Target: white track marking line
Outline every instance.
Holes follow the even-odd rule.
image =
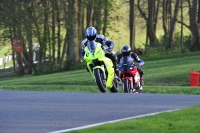
[[[73,128],[56,131],[50,132],[48,133],[60,133],[67,132],[71,131],[84,129],[93,127],[98,126],[105,124],[118,122],[122,121],[127,120],[138,118],[149,116],[155,115],[158,114],[165,112],[170,112],[179,110],[181,109],[173,109],[175,110],[170,110],[158,112],[148,114],[142,115],[131,117],[120,119],[115,120],[111,121],[104,122],[100,123],[93,124],[85,126]]]

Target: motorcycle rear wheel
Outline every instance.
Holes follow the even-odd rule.
[[[117,93],[119,89],[118,86],[119,88],[118,82],[116,78],[114,78],[113,83],[112,89],[111,87],[110,90],[112,93]]]
[[[107,89],[106,85],[106,81],[103,77],[103,73],[101,69],[95,69],[94,72],[95,77],[97,85],[99,89],[102,93],[105,93]]]

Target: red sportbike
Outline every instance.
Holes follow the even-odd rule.
[[[127,57],[123,57],[119,64],[119,67],[118,68],[120,72],[119,75],[120,79],[122,83],[124,92],[127,93],[138,93],[142,92],[142,86],[140,80],[141,80],[137,67],[139,67],[139,65],[138,64],[134,64],[134,59],[128,56]]]

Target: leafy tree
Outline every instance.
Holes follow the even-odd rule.
[[[174,47],[174,35],[176,24],[177,17],[178,15],[179,7],[181,0],[177,0],[175,6],[174,15],[170,24],[170,25],[169,37],[167,45],[167,49],[169,49],[173,47]]]
[[[156,29],[157,25],[158,15],[160,4],[160,0],[150,0],[146,3],[148,7],[148,11],[146,14],[143,9],[142,9],[140,4],[141,0],[138,0],[137,2],[137,6],[139,11],[141,15],[144,19],[146,21],[147,31],[147,41],[149,38],[150,44],[151,46],[155,46],[157,38],[156,35]]]
[[[133,51],[135,48],[135,0],[129,0],[130,9],[129,14],[129,20],[130,34],[130,46],[132,49]]]

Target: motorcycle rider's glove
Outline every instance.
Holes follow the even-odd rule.
[[[144,65],[144,61],[142,60],[139,61],[139,66],[140,66]]]
[[[102,48],[105,53],[110,53],[111,51],[111,49],[106,45],[102,45]]]
[[[109,48],[105,45],[103,45],[101,46],[104,51]]]
[[[103,51],[106,53],[111,53],[112,49],[108,48]]]

